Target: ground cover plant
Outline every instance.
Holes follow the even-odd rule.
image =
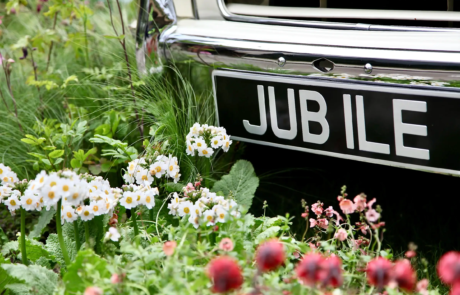
[[[0,4],[0,61],[2,68],[0,75],[0,132],[2,136],[0,170],[0,294],[291,294],[444,294],[460,294],[460,253],[448,252],[440,260],[434,273],[412,243],[401,258],[384,243],[385,215],[375,198],[361,194],[349,196],[344,186],[330,203],[319,200],[298,202],[297,214],[269,215],[276,204],[265,202],[255,209],[255,196],[260,180],[250,162],[239,158],[243,146],[232,139],[223,126],[217,128],[210,93],[196,92],[174,67],[148,77],[137,76],[134,58],[134,42],[128,25],[136,16],[136,3],[42,0],[29,2],[13,0]],[[437,274],[444,285],[437,284],[432,278]]]

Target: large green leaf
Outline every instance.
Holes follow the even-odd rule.
[[[82,274],[86,268],[85,264],[90,264],[92,271],[96,271],[100,274],[96,279],[100,280],[104,278],[110,278],[111,274],[106,268],[107,262],[94,253],[91,249],[78,252],[74,262],[67,268],[67,271],[63,278],[66,290],[66,294],[76,294],[84,291],[88,287],[91,282],[86,281],[82,278]]]
[[[47,250],[46,251],[43,244],[39,242],[34,240],[26,239],[26,251],[28,260],[30,260],[34,262],[41,258],[42,257],[46,258],[50,258],[50,256]],[[19,240],[19,248],[22,245],[21,240]]]
[[[42,233],[44,228],[47,226],[54,216],[55,214],[55,210],[51,208],[49,211],[43,210],[42,211],[37,223],[35,225],[33,229],[29,234],[29,238],[31,238],[31,239],[40,237]]]
[[[254,197],[254,194],[259,184],[259,178],[255,175],[254,169],[252,165],[249,161],[243,160],[238,160],[233,166],[229,174],[222,177],[222,179],[216,182],[212,190],[216,192],[222,191],[225,195],[232,193],[236,200],[238,204],[243,206],[247,211],[252,204],[252,201]]]
[[[65,266],[65,262],[60,246],[57,234],[50,234],[46,242],[45,248],[48,252],[51,255],[55,257],[57,262],[58,262],[63,266]],[[76,255],[76,249],[75,242],[66,236],[64,236],[64,242],[67,248],[70,260],[73,260]]]
[[[58,276],[56,273],[41,266],[35,265],[26,266],[21,264],[2,264],[1,266],[8,274],[8,275],[24,282],[23,284],[13,284],[11,289],[18,291],[23,294],[27,294],[27,287],[30,290],[34,290],[35,294],[43,294],[41,295],[53,294],[54,291],[57,284]],[[5,287],[9,290],[9,284]]]
[[[6,270],[0,267],[0,292],[2,292],[6,289],[5,286],[9,284],[13,284],[18,282],[20,281],[14,278],[9,275],[8,274]],[[6,260],[1,254],[0,256],[0,265],[3,265],[10,264],[10,262],[7,258]]]

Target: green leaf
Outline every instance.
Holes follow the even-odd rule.
[[[181,192],[185,185],[180,183],[179,183],[170,182],[165,184],[165,188],[167,192]]]
[[[39,159],[47,158],[46,157],[46,155],[41,154],[32,152],[31,153],[27,153],[30,155]]]
[[[84,277],[82,279],[82,274],[85,275],[86,264],[91,265],[91,274],[90,276],[94,278],[94,272],[100,273],[97,277],[98,280],[102,280],[105,278],[109,279],[111,275],[107,268],[107,262],[90,250],[79,251],[79,252],[74,261],[68,268],[66,273],[63,278],[63,281],[65,285],[66,294],[75,294],[84,292],[86,288],[92,285],[92,282],[88,281],[88,278]]]
[[[55,210],[51,208],[49,211],[43,210],[42,210],[37,222],[31,232],[30,232],[28,237],[31,239],[40,237],[42,233],[45,228],[53,218],[55,214]]]
[[[103,163],[101,166],[101,168],[102,172],[106,172],[110,171],[111,168],[113,164],[111,163],[113,162],[105,162],[107,163]]]
[[[27,258],[30,260],[34,262],[40,258],[42,257],[49,258],[50,256],[48,252],[44,249],[44,245],[38,241],[34,240],[27,239],[26,242],[26,246]],[[19,247],[21,247],[21,243],[19,240]]]
[[[1,254],[4,256],[8,255],[10,252],[11,251],[19,251],[19,246],[18,241],[10,241],[2,246],[1,250]]]
[[[30,145],[34,145],[34,146],[38,144],[36,141],[26,138],[22,138],[21,141],[26,143]]]
[[[54,165],[56,165],[62,162],[63,160],[63,158],[58,158],[54,161]]]
[[[54,146],[47,146],[42,148],[44,149],[42,150],[54,150],[57,148]]]
[[[49,254],[55,257],[57,262],[58,262],[63,266],[65,266],[65,262],[60,246],[57,234],[50,234],[47,239],[45,247]],[[67,248],[70,260],[72,261],[76,254],[76,249],[75,242],[70,239],[69,237],[65,236],[64,237],[64,242]]]
[[[42,162],[49,166],[51,166],[51,162],[47,159],[41,159]]]
[[[58,158],[62,156],[63,154],[64,156],[64,150],[55,150],[49,153],[49,155],[50,158]]]
[[[267,238],[275,237],[278,233],[280,231],[281,227],[277,226],[272,226],[274,227],[270,227],[258,235],[257,236],[255,239],[254,243],[257,245],[264,240],[269,239]]]
[[[33,287],[37,294],[50,295],[54,293],[55,288],[57,284],[58,276],[56,273],[41,266],[35,265],[26,266],[21,264],[14,265],[12,264],[4,264],[0,266],[7,271],[10,276],[25,282],[24,285],[30,288]],[[13,288],[16,288],[17,284],[13,284]],[[8,288],[8,285],[5,287]]]
[[[243,206],[247,211],[250,207],[256,190],[259,185],[259,178],[255,175],[254,169],[252,165],[249,161],[243,160],[239,160],[233,165],[229,174],[222,177],[222,179],[216,182],[212,190],[214,192],[222,191],[226,195],[233,194],[238,204]]]
[[[74,159],[71,160],[71,164],[72,168],[78,168],[82,167],[82,161],[78,160],[74,158]]]
[[[98,175],[102,172],[101,165],[99,164],[95,165],[89,165],[88,168],[93,175]]]

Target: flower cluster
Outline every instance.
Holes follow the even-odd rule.
[[[323,208],[324,204],[318,201],[319,202],[315,203],[311,206],[311,209],[316,216],[316,219],[310,218],[309,220],[310,224],[310,228],[317,227],[321,229],[327,229],[329,225],[329,221],[335,214],[336,216],[336,222],[337,226],[338,224],[342,219],[342,218],[330,205],[329,207],[325,209]]]
[[[188,155],[195,156],[197,152],[199,156],[203,156],[208,158],[212,156],[215,151],[221,147],[224,152],[228,151],[232,142],[229,135],[227,135],[225,128],[219,127],[209,126],[205,124],[201,125],[199,123],[195,123],[190,129],[190,131],[186,138],[187,149],[186,152]]]
[[[406,259],[400,260],[393,264],[387,258],[379,257],[372,260],[368,263],[366,271],[368,283],[373,286],[375,286],[380,289],[387,286],[398,287],[409,291],[413,290],[416,282],[416,274],[412,267],[410,262]]]
[[[3,165],[5,164],[0,163],[0,183],[4,184],[2,185],[9,184],[13,184],[19,180],[16,173],[12,171],[10,167],[8,166]],[[1,194],[0,196],[1,198]]]
[[[298,264],[295,271],[298,279],[302,284],[313,287],[314,286],[326,287],[328,286],[337,287],[341,285],[343,281],[342,272],[342,264],[340,258],[334,255],[327,257],[325,257],[317,253],[310,253],[303,256],[302,260]]]
[[[181,175],[177,157],[167,156],[163,155],[155,154],[153,159],[151,158],[140,158],[128,163],[127,170],[123,177],[126,183],[131,184],[137,183],[138,185],[151,186],[155,179],[159,179],[163,177],[168,178],[172,178],[176,184],[179,180]]]
[[[155,196],[159,194],[158,188],[152,188],[146,184],[146,186],[142,185],[138,186],[132,184],[127,186],[123,186],[123,196],[120,200],[120,204],[127,209],[131,209],[136,207],[140,205],[145,205],[148,209],[152,209],[155,205]]]
[[[200,227],[200,223],[212,226],[216,224],[217,222],[224,223],[232,216],[238,218],[240,217],[239,206],[234,199],[226,199],[221,196],[217,196],[216,193],[211,192],[206,188],[200,188],[196,187],[190,182],[184,189],[184,197],[180,197],[178,193],[174,193],[171,202],[168,204],[169,214],[181,217],[187,216],[189,217],[188,221],[196,228]]]

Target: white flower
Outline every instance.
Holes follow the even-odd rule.
[[[199,202],[197,202],[192,206],[191,211],[191,215],[197,216],[201,216],[202,212],[202,207],[201,207]]]
[[[48,185],[46,185],[42,188],[41,193],[42,198],[43,196],[43,201],[44,205],[48,206],[52,206],[57,204],[60,199],[60,196],[58,196],[56,186],[51,187]]]
[[[82,205],[81,210],[76,209],[79,214],[82,221],[88,221],[93,219],[94,217],[94,213],[93,215],[91,208],[90,210],[90,206],[83,206]]]
[[[19,200],[17,195],[16,194],[12,194],[5,202],[5,205],[8,207],[9,211],[14,211],[19,208],[20,208],[21,203]]]
[[[23,197],[21,199],[21,206],[27,211],[35,210],[39,205],[40,202],[38,196],[35,195],[32,191],[28,190],[26,190]]]
[[[215,225],[215,219],[214,221],[215,215],[213,210],[207,210],[203,213],[204,219],[207,223],[206,225],[209,226]]]
[[[140,167],[138,166],[139,162],[139,161],[140,160],[137,159],[133,160],[134,161],[128,163],[128,174],[133,175],[137,172]]]
[[[167,168],[167,166],[164,162],[160,161],[156,161],[154,164],[150,165],[150,173],[160,179],[165,172]]]
[[[180,217],[182,217],[186,215],[186,214],[190,214],[192,210],[193,204],[189,201],[184,201],[179,204],[179,208],[178,213]]]
[[[106,233],[105,238],[114,241],[118,241],[121,236],[117,229],[114,227],[110,227],[108,232]]]
[[[236,218],[240,218],[241,217],[241,213],[237,210],[232,210],[230,213],[230,215]]]
[[[76,214],[74,209],[70,206],[64,206],[64,207],[62,210],[62,215],[65,221],[70,222],[74,222],[77,218],[77,214]]]
[[[222,144],[222,140],[221,136],[215,136],[215,137],[211,139],[211,147],[216,149],[220,147]]]
[[[190,216],[188,220],[195,228],[196,230],[199,226],[199,216],[195,215],[190,215]]]
[[[218,222],[225,223],[226,221],[226,219],[228,212],[221,207],[216,210],[217,223]]]
[[[199,135],[203,130],[203,129],[200,125],[199,123],[195,123],[190,129],[190,133],[195,136],[199,136]]]
[[[74,185],[72,181],[68,179],[59,179],[61,180],[57,182],[56,189],[59,194],[64,198],[68,197],[72,193]]]
[[[151,189],[144,193],[144,198],[142,198],[142,202],[141,204],[145,205],[148,209],[152,209],[155,205],[155,200],[154,196],[157,195],[155,189]]]
[[[101,215],[106,213],[106,204],[104,200],[100,200],[98,201],[94,201],[90,202],[89,207],[89,208],[94,215],[97,216]]]
[[[174,178],[179,171],[179,166],[172,161],[171,160],[167,167],[167,172],[169,176],[169,177]]]
[[[194,156],[195,152],[195,149],[191,142],[188,139],[186,143],[187,145],[187,149],[186,151],[187,155]]]
[[[135,179],[134,176],[134,175],[126,173],[126,174],[123,175],[123,180],[124,178],[125,183],[132,184],[133,184]]]
[[[133,196],[135,195],[131,192],[126,192],[123,194],[123,198],[120,200],[120,204],[127,209],[131,209],[137,206],[137,196]]]
[[[0,203],[1,201],[1,200],[5,198],[10,196],[12,189],[10,187],[6,186],[0,186]]]
[[[6,175],[11,171],[10,167],[6,166],[2,163],[0,163],[0,179],[3,179],[4,175]]]
[[[198,149],[199,153],[197,154],[200,156],[204,156],[208,158],[210,158],[214,152],[215,151],[211,148],[201,148],[203,149]]]
[[[136,180],[138,184],[147,186],[151,185],[154,179],[151,175],[149,171],[146,169],[141,168],[137,173],[136,176]]]
[[[224,152],[228,152],[229,149],[231,144],[232,144],[232,141],[228,139],[229,140],[223,140],[222,144],[222,148]]]
[[[207,145],[202,137],[198,137],[200,138],[196,138],[194,145],[194,148],[198,150],[202,149],[206,149],[207,147]]]
[[[37,184],[36,189],[38,189],[42,187],[45,183],[47,179],[48,175],[47,175],[46,171],[43,170],[37,175],[34,182]]]
[[[226,134],[225,129],[224,130],[221,134],[222,141],[228,141],[230,138],[230,136]]]

